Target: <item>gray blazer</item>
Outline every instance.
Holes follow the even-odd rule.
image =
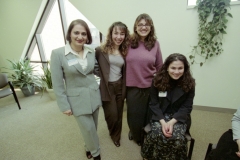
[[[93,51],[87,53],[87,57],[88,65],[85,71],[84,71],[79,63],[73,64],[69,63],[77,57],[71,53],[65,55],[65,47],[61,47],[52,51],[51,58],[50,68],[52,77],[53,88],[59,108],[63,112],[70,109],[72,110],[74,116],[77,116],[87,114],[91,114],[101,105],[101,101],[99,87],[95,79],[93,72],[95,61],[95,52]]]
[[[232,120],[232,126],[233,136],[233,140],[235,140],[240,139],[240,108],[238,108],[236,112],[237,113],[234,113]]]

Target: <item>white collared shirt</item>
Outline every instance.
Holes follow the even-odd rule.
[[[87,53],[89,52],[93,52],[93,50],[88,47],[84,45],[83,52],[84,50],[83,54],[83,58],[80,57],[77,52],[74,51],[71,47],[69,43],[68,42],[65,46],[65,55],[72,54],[70,53],[74,54],[77,58],[79,63],[84,71],[85,71],[85,68],[86,70],[88,64],[87,59]]]

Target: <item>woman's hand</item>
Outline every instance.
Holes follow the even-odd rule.
[[[164,135],[164,136],[169,138],[172,137],[173,129],[174,124],[178,121],[177,120],[173,118],[174,119],[172,119],[166,123],[164,119],[161,119],[160,122],[162,126],[162,131]]]
[[[236,153],[239,158],[240,156],[240,139],[239,139],[235,142],[237,142],[239,151],[237,152]]]
[[[166,120],[162,119],[161,118],[160,122],[162,126],[162,131],[165,137],[169,137],[168,138],[172,137],[172,134],[169,134],[169,128],[170,130],[169,125],[169,124],[164,121]]]
[[[70,110],[68,110],[62,113],[65,114],[69,116],[73,115],[72,114],[72,111]]]
[[[178,121],[176,119],[172,118],[171,120],[166,123],[169,125],[169,129],[168,134],[171,134],[171,136],[173,132],[173,128],[174,124]]]

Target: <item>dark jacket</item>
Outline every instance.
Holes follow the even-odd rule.
[[[108,81],[110,69],[110,66],[109,57],[107,53],[102,52],[100,47],[97,47],[96,50],[96,58],[98,65],[95,65],[95,74],[99,76],[101,78],[100,83],[100,89],[101,97],[102,101],[110,101],[111,99],[111,97],[108,86]],[[124,64],[122,70],[122,96],[123,100],[125,99],[126,95],[126,74],[125,57],[124,60]]]
[[[179,122],[185,123],[188,124],[188,129],[190,126],[190,122],[191,124],[190,114],[192,110],[193,101],[195,94],[195,88],[194,88],[188,92],[187,93],[183,91],[181,87],[177,86],[167,91],[167,93],[166,97],[159,97],[159,90],[152,84],[150,92],[150,103],[149,105],[152,112],[152,120],[158,121],[162,119],[164,119],[164,115],[169,107],[172,107],[173,114],[173,118],[174,118]],[[174,94],[171,93],[174,92]],[[169,96],[173,95],[172,96],[172,97]]]

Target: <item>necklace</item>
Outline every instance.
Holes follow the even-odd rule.
[[[83,52],[83,50],[79,51],[74,51],[77,52],[79,54]]]
[[[76,53],[80,55],[83,51],[83,49],[82,47],[80,51],[75,50],[75,48],[70,44],[71,49],[76,52]]]

